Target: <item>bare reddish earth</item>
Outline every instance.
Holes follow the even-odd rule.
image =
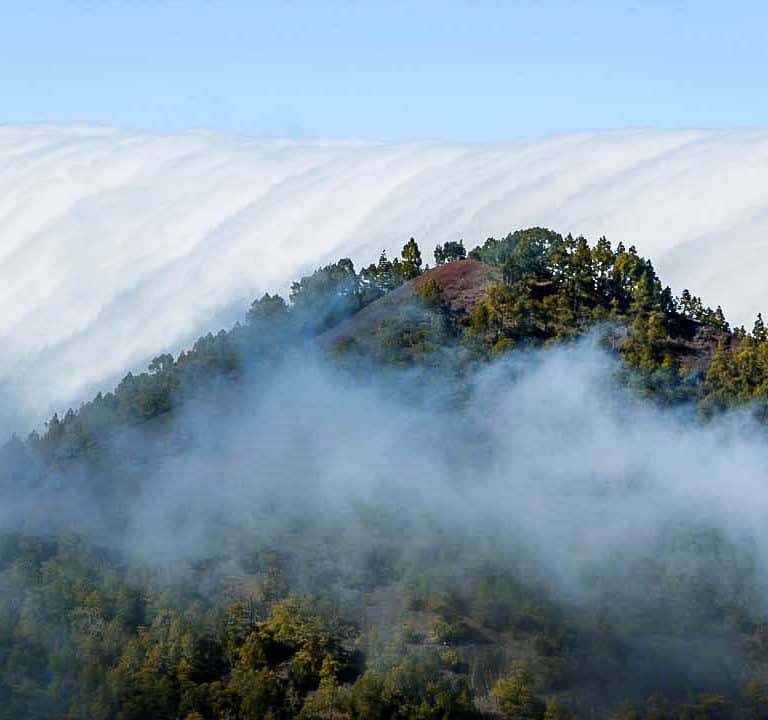
[[[448,304],[452,313],[459,315],[472,312],[481,300],[489,283],[501,281],[501,272],[496,267],[471,259],[444,264],[428,271],[367,306],[350,318],[321,336],[320,343],[329,350],[348,337],[362,348],[370,348],[375,341],[376,334],[383,324],[399,319],[401,309],[414,294],[414,290],[429,279],[434,279],[440,287],[443,300]],[[727,350],[733,350],[738,344],[732,334],[679,316],[671,330],[672,340],[670,349],[686,370],[690,372],[700,372],[705,371],[718,344],[722,343]]]
[[[321,336],[320,343],[326,347],[333,347],[337,342],[346,338],[354,338],[356,342],[363,346],[372,341],[377,331],[385,322],[398,320],[401,307],[414,295],[414,290],[429,279],[434,279],[440,285],[442,298],[448,305],[452,313],[461,314],[471,312],[481,300],[488,284],[501,279],[499,270],[491,266],[472,259],[448,263],[429,270],[415,279],[408,282],[367,306],[350,318]]]
[[[488,284],[501,279],[501,274],[497,268],[472,259],[451,262],[428,271],[406,285],[412,289],[421,285],[428,279],[434,279],[441,287],[443,300],[449,305],[452,311],[458,313],[471,312],[477,305],[481,299]]]

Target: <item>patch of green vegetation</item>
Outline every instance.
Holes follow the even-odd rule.
[[[238,554],[200,564],[186,580],[172,582],[72,532],[47,537],[8,531],[0,533],[0,718],[240,719],[244,718],[429,719],[496,717],[536,720],[604,717],[690,720],[765,717],[768,713],[768,620],[753,600],[761,591],[750,568],[739,563],[726,539],[708,533],[669,540],[643,571],[644,607],[628,609],[628,590],[597,576],[593,584],[604,604],[586,612],[555,597],[521,566],[501,561],[480,549],[443,547],[405,566],[399,544],[390,538],[362,554],[362,567],[351,570],[342,561],[359,549],[345,544],[342,527],[314,529],[307,523],[307,545],[329,543],[337,557],[320,570],[310,598],[287,548],[248,541]],[[621,360],[618,382],[661,404],[696,403],[705,419],[738,406],[749,407],[760,421],[768,418],[768,333],[759,315],[751,332],[730,328],[720,308],[709,309],[686,289],[677,299],[660,281],[651,262],[635,250],[534,228],[488,240],[468,257],[498,268],[502,280],[489,282],[477,304],[452,310],[436,274],[443,265],[466,258],[463,243],[447,242],[434,252],[438,270],[425,277],[419,245],[411,238],[393,262],[385,254],[358,274],[348,258],[321,268],[292,284],[289,302],[269,293],[252,303],[242,325],[202,337],[177,358],[159,354],[143,374],[127,374],[115,389],[48,421],[45,432],[11,440],[1,449],[0,482],[9,487],[39,487],[53,470],[87,466],[98,491],[114,478],[115,454],[110,439],[118,429],[130,428],[163,445],[165,426],[186,403],[235,395],[243,383],[265,383],[287,353],[311,345],[376,301],[389,307],[371,345],[352,334],[340,334],[331,348],[340,365],[387,373],[392,366],[448,368],[458,375],[468,367],[523,348],[570,341],[591,331]],[[659,637],[676,640],[675,649],[697,664],[695,637],[703,629],[725,638],[723,648],[737,647],[738,664],[710,688],[685,674],[685,659],[665,678],[635,664],[638,656],[663,657]],[[697,573],[682,574],[663,557],[677,542],[717,563],[718,583]],[[383,601],[398,610],[377,630],[371,621],[339,619],[352,606],[374,608]],[[211,593],[200,588],[219,583],[226,562],[239,566],[246,580],[238,591]],[[121,458],[121,481],[128,496],[149,459]],[[392,291],[411,281],[407,294],[392,296]],[[371,533],[381,520],[371,511]]]

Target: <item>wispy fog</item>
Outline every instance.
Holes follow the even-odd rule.
[[[639,600],[648,597],[641,568],[664,548],[664,560],[684,575],[703,572],[719,582],[732,570],[747,567],[758,589],[768,582],[768,495],[765,491],[768,449],[763,432],[741,414],[703,425],[692,412],[659,410],[616,388],[614,361],[587,341],[575,345],[517,355],[459,379],[450,367],[421,372],[394,372],[363,379],[316,359],[290,358],[272,375],[216,400],[188,405],[166,429],[156,426],[120,434],[113,442],[114,463],[109,475],[94,476],[81,468],[35,475],[28,485],[10,484],[0,491],[0,527],[32,531],[74,528],[164,570],[182,574],[199,561],[238,555],[244,542],[275,544],[308,564],[303,578],[316,576],[323,565],[353,564],[378,545],[393,548],[403,573],[430,546],[456,546],[466,558],[476,551],[516,563],[524,556],[529,572],[576,604],[609,589]],[[716,537],[734,552],[722,568],[722,553],[698,554],[696,536]]]

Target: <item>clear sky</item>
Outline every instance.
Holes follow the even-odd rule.
[[[0,122],[84,122],[160,130],[201,127],[253,134],[396,139],[427,138],[467,141],[491,141],[580,129],[638,126],[673,127],[736,127],[768,125],[768,5],[767,1],[616,1],[398,2],[272,2],[124,0],[4,1],[0,18]]]

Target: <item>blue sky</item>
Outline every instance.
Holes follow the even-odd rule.
[[[736,127],[768,125],[768,2],[543,1],[475,2],[292,2],[60,0],[49,2],[4,2],[0,22],[0,122],[86,122],[157,130],[202,127],[265,135],[490,141],[573,130],[614,127]]]

